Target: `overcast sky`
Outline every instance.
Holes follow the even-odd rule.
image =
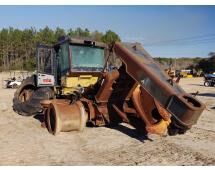
[[[22,29],[31,27],[40,28],[47,26],[52,28],[61,27],[65,29],[81,27],[82,28],[87,28],[91,31],[97,30],[104,32],[109,29],[110,29],[118,33],[123,41],[134,41],[141,42],[149,52],[155,57],[206,57],[208,53],[215,50],[215,6],[0,6],[0,28],[12,26],[13,27]]]

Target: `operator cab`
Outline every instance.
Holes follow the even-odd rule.
[[[101,72],[103,69],[105,62],[105,44],[92,41],[80,40],[73,39],[69,39],[56,45],[56,50],[58,50],[58,54],[59,66],[62,74],[68,73],[81,72]]]
[[[75,39],[67,37],[62,37],[64,38],[59,39],[58,43],[52,47],[44,46],[40,46],[37,48],[38,58],[37,66],[38,70],[38,86],[44,86],[44,80],[46,82],[45,86],[52,86],[61,87],[61,93],[65,95],[72,93],[77,90],[87,87],[96,83],[99,77],[100,77],[105,65],[106,53],[106,44],[99,42],[84,40]]]

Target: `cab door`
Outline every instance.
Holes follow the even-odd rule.
[[[55,60],[55,52],[53,48],[48,46],[43,45],[39,45],[37,48],[37,85],[38,87],[45,86],[54,86],[55,84],[55,70],[56,68],[54,62],[55,64],[54,58]]]

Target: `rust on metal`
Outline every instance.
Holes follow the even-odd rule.
[[[116,70],[111,71],[113,72],[107,73],[104,77],[104,81],[102,83],[100,88],[97,93],[95,97],[96,101],[99,103],[104,102],[102,103],[107,103],[111,94],[112,94],[112,90],[113,90],[112,88],[113,84],[115,81],[119,76],[119,72]]]
[[[141,95],[140,89],[141,88],[137,87],[134,92],[132,96],[132,100],[135,108],[143,121],[145,122],[146,126],[149,126],[156,123],[153,119],[153,117],[149,114],[152,112],[148,112],[147,108],[148,109],[152,109],[150,108],[153,107],[151,103],[148,101],[151,101],[146,98],[148,100],[144,100]],[[143,100],[145,101],[142,101]],[[147,107],[144,107],[145,106]]]
[[[170,117],[168,113],[164,111],[164,110],[157,102],[155,105],[154,99],[142,88],[140,91],[140,87],[137,87],[134,92],[132,98],[132,100],[136,109],[138,114],[140,115],[141,119],[145,122],[146,126],[146,131],[147,129],[148,133],[162,135],[167,132],[167,128],[170,122]],[[154,110],[157,109],[157,113],[158,115],[159,113],[162,118],[158,120],[155,119],[152,114],[153,110]]]
[[[190,128],[194,124],[196,123],[205,106],[197,99],[188,94],[174,82],[170,84],[169,80],[172,79],[162,70],[158,64],[154,62],[151,56],[138,44],[124,43],[126,44],[120,43],[116,43],[114,50],[117,56],[121,58],[126,67],[126,72],[134,79],[155,99],[160,103],[160,105],[170,113],[178,126],[186,128]]]
[[[169,112],[166,110],[154,99],[154,104],[155,102],[156,107],[158,110],[158,111],[162,118],[166,121],[170,121],[171,116]]]
[[[34,93],[30,90],[24,89],[21,93],[19,97],[19,100],[23,102],[28,101],[31,97],[33,94]]]
[[[47,127],[49,132],[55,135],[56,134],[60,132],[65,132],[69,131],[74,130],[82,131],[86,125],[86,122],[88,118],[82,103],[79,101],[76,102],[72,104],[70,104],[68,100],[64,100],[60,99],[59,100],[55,99],[56,100],[51,100],[51,102],[47,110],[45,118],[46,118],[45,122],[47,123]]]

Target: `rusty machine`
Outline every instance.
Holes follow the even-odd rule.
[[[113,126],[123,122],[129,123],[138,129],[143,130],[147,133],[162,135],[168,132],[170,135],[183,134],[195,124],[206,106],[193,96],[185,92],[173,79],[169,77],[143,48],[139,43],[123,43],[117,42],[110,47],[98,42],[73,39],[68,37],[60,40],[53,47],[42,46],[38,46],[37,51],[37,73],[25,80],[15,93],[13,109],[22,115],[28,116],[40,113],[44,114],[44,123],[51,134],[75,130],[83,130],[85,126]],[[114,56],[121,60],[121,65],[116,67],[112,67],[109,62],[110,56]]]

